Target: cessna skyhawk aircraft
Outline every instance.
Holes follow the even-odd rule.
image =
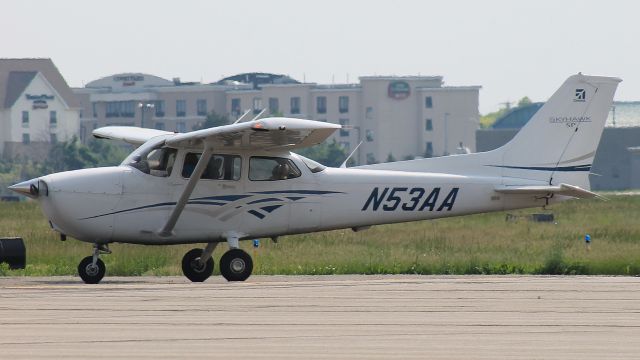
[[[205,243],[204,247],[187,251],[182,261],[183,273],[193,282],[203,282],[213,273],[212,253],[220,242],[227,242],[229,249],[220,259],[220,272],[228,281],[243,281],[251,275],[253,265],[251,257],[238,247],[241,240],[346,228],[361,230],[373,225],[431,219],[502,210],[541,206],[571,198],[589,198],[597,195],[589,191],[589,173],[619,79],[578,74],[570,77],[510,142],[500,148],[488,152],[343,168],[330,168],[289,151],[321,143],[341,126],[329,123],[281,117],[258,119],[186,133],[175,133],[135,127],[105,127],[93,131],[94,137],[123,140],[140,146],[118,166],[78,170],[52,174],[13,185],[10,189],[38,200],[53,229],[64,237],[68,236],[93,244],[93,254],[80,262],[77,272],[86,283],[98,283],[105,275],[105,266],[99,255],[110,252],[107,244],[114,242],[155,245]]]

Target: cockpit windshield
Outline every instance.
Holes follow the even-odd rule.
[[[158,139],[158,141],[151,141],[144,144],[133,152],[123,161],[122,165],[130,166],[144,173],[159,177],[167,177],[171,174],[176,159],[177,149],[175,149],[164,146],[164,139]]]
[[[309,169],[312,173],[315,173],[320,172],[326,169],[326,166],[323,165],[311,159],[305,157],[298,154],[296,154],[303,162]]]

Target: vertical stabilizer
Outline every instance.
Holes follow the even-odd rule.
[[[496,165],[503,169],[503,176],[546,181],[551,185],[565,183],[589,189],[588,177],[606,120],[611,107],[615,91],[620,80],[616,78],[579,75],[570,76],[544,105],[515,136],[509,143],[495,151],[502,151],[502,165]]]

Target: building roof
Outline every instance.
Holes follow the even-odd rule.
[[[31,82],[38,72],[35,71],[11,71],[8,75],[6,86],[6,93],[4,101],[4,108],[9,108],[13,106],[13,105],[20,96]]]
[[[252,84],[254,89],[258,89],[265,84],[300,84],[300,82],[286,75],[279,74],[265,73],[253,72],[255,73],[244,73],[226,77],[218,81],[216,84],[228,85],[237,83],[248,84]]]
[[[57,68],[49,58],[24,58],[22,59],[0,59],[0,102],[5,108],[13,105],[20,95],[35,76],[35,73],[40,72],[55,89],[58,93],[68,105],[73,108],[79,107],[79,102]]]
[[[503,117],[498,118],[492,126],[493,129],[518,129],[524,126],[529,120],[545,103],[539,102],[523,106],[520,106],[512,109],[502,116]]]

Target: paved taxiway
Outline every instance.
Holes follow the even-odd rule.
[[[101,285],[83,285],[78,278],[66,277],[36,278],[0,278],[0,358],[182,358],[186,357],[265,358],[352,358],[509,359],[583,359],[640,358],[640,278],[629,277],[377,276],[265,277],[255,276],[245,283],[227,283],[216,277],[203,284],[193,284],[180,277],[105,278]]]

